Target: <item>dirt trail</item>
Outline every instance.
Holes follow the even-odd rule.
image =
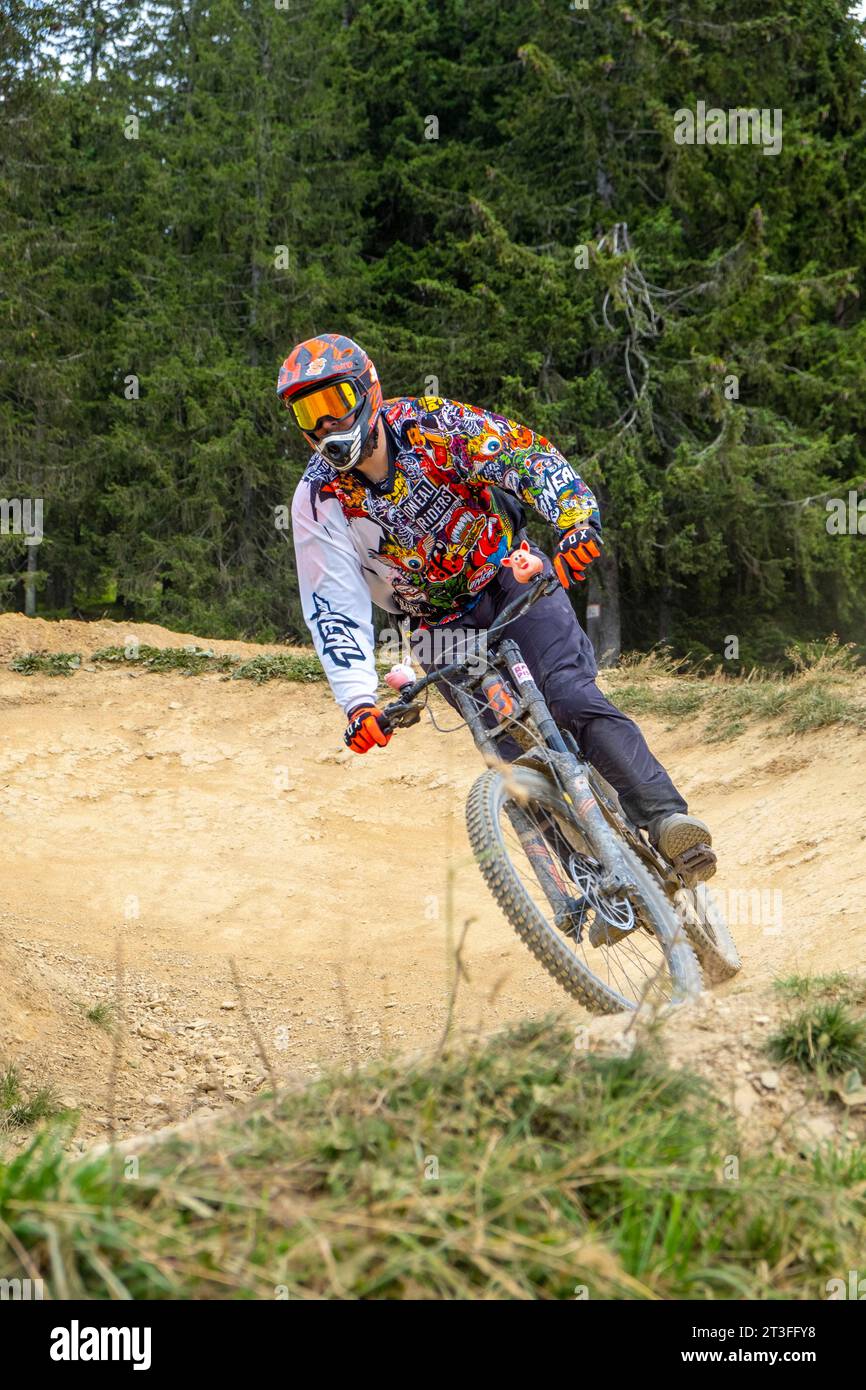
[[[557,1012],[578,1024],[588,1019],[543,972],[501,919],[469,854],[464,827],[464,797],[482,765],[468,733],[438,734],[427,720],[363,759],[341,748],[342,717],[325,686],[81,669],[72,678],[24,677],[5,668],[11,654],[38,649],[89,652],[130,635],[162,647],[203,640],[145,625],[50,623],[0,615],[0,800],[5,848],[0,875],[0,1063],[13,1060],[28,1082],[45,1080],[82,1113],[82,1140],[105,1136],[113,1116],[120,1136],[252,1096],[271,1066],[277,1079],[301,1078],[330,1063],[427,1048],[441,1037],[449,997],[449,937],[469,920],[456,1013],[458,1028],[485,1032],[529,1015]],[[764,728],[724,744],[696,744],[693,727],[645,720],[646,734],[694,806],[713,826],[722,866],[715,882],[747,919],[734,927],[745,968],[687,1033],[711,1060],[727,1038],[754,1049],[755,1070],[771,1010],[769,984],[775,975],[863,968],[865,804],[862,736],[838,728],[802,737],[776,735]],[[112,1036],[85,1014],[119,995],[127,1026],[113,1095]],[[263,650],[245,643],[213,642],[214,649],[247,655]],[[742,1054],[729,1066],[747,1074]]]

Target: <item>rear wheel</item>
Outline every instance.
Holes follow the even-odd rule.
[[[551,781],[538,772],[512,765],[505,774],[490,770],[480,775],[471,790],[467,805],[467,827],[472,848],[486,882],[511,925],[548,972],[574,997],[594,1012],[610,1013],[636,1009],[645,1001],[662,1008],[696,997],[702,985],[698,963],[668,898],[632,850],[620,840],[629,886],[613,892],[574,812]]]
[[[697,889],[682,888],[675,894],[675,902],[685,930],[699,960],[708,984],[717,984],[734,976],[742,968],[737,948],[720,907],[711,891],[702,883]]]
[[[675,891],[668,889],[668,895],[673,901],[688,939],[696,955],[707,985],[718,984],[732,977],[740,970],[741,964],[737,948],[719,903],[712,891],[704,882],[695,888],[681,887]],[[593,767],[589,776],[590,784],[600,804],[606,803],[606,811],[609,822],[621,835],[624,830],[634,845],[634,836],[640,841],[640,832],[626,820],[616,792]]]

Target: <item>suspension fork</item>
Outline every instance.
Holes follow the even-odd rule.
[[[574,899],[568,882],[562,873],[541,831],[524,809],[512,802],[506,808],[509,819],[527,855],[544,893],[557,913],[568,912],[574,907]],[[485,707],[477,704],[472,691],[458,684],[452,691],[459,710],[469,727],[480,750],[490,761],[501,761],[497,744],[499,729],[489,729],[483,718]],[[514,671],[509,667],[511,678],[515,680]],[[519,649],[512,643],[515,650],[519,661]]]
[[[567,804],[573,807],[580,822],[580,828],[594,855],[606,871],[600,885],[602,893],[615,895],[634,885],[619,841],[599,806],[588,780],[589,768],[585,762],[576,758],[564,739],[514,640],[506,637],[497,643],[496,660],[503,661],[527,713],[541,736],[542,746],[525,757],[536,764],[542,761]],[[560,887],[552,872],[552,858],[540,834],[524,814],[521,825],[512,822],[536,870],[548,871],[548,882],[542,885],[555,894],[555,902],[572,897]],[[481,751],[490,759],[498,760],[496,733],[487,728],[472,693],[458,684],[454,689],[455,700]]]
[[[575,901],[573,887],[563,875],[543,833],[522,808],[510,804],[506,809],[510,820],[547,898],[557,912],[571,910]]]
[[[566,743],[514,640],[505,637],[499,644],[499,652],[524,702],[544,741],[544,748],[538,751],[558,784],[566,802],[574,808],[583,835],[606,872],[600,886],[603,893],[614,895],[634,885],[620,841],[600,807],[589,782],[590,769],[586,763],[575,756]]]

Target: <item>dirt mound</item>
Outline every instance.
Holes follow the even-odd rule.
[[[486,1032],[534,1014],[561,1013],[578,1027],[588,1021],[525,951],[496,910],[467,848],[463,803],[482,764],[467,732],[438,733],[427,719],[364,759],[342,749],[342,718],[326,686],[277,682],[265,685],[122,669],[79,671],[69,678],[17,675],[5,668],[12,654],[38,649],[89,652],[132,636],[154,646],[206,645],[247,656],[275,648],[197,638],[147,625],[56,623],[0,616],[0,697],[4,718],[0,807],[8,852],[0,869],[0,1062],[14,1061],[25,1082],[47,1081],[82,1112],[81,1137],[128,1134],[246,1099],[270,1072],[277,1081],[313,1075],[325,1065],[363,1060],[384,1050],[408,1053],[437,1044],[448,1013],[453,945],[468,921],[455,1015],[457,1030]],[[715,834],[721,865],[717,880],[745,964],[741,977],[719,990],[711,1027],[683,1025],[683,1060],[692,1053],[712,1069],[721,1054],[761,1072],[759,1046],[773,976],[855,969],[864,960],[862,735],[836,729],[793,738],[758,729],[728,744],[697,745],[687,717],[672,728],[644,719],[651,743]],[[770,1095],[741,1072],[766,1110]],[[120,1048],[105,1023],[123,1022]]]
[[[296,651],[302,649],[276,646],[266,646],[232,640],[214,639],[175,632],[154,624],[121,624],[111,621],[82,622],[73,620],[48,621],[40,618],[29,618],[17,613],[0,613],[0,659],[5,663],[14,655],[30,652],[75,652],[87,656],[104,646],[124,646],[128,637],[135,637],[141,645],[178,648],[190,645],[209,648],[217,652],[249,657],[265,652]]]

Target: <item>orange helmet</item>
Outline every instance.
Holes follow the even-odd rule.
[[[375,366],[360,346],[343,335],[323,334],[298,344],[281,365],[277,386],[277,395],[292,412],[295,421],[312,447],[336,469],[344,471],[358,463],[367,440],[375,427],[383,403],[382,392]],[[314,435],[325,419],[336,420],[343,428],[331,431],[320,441]]]

